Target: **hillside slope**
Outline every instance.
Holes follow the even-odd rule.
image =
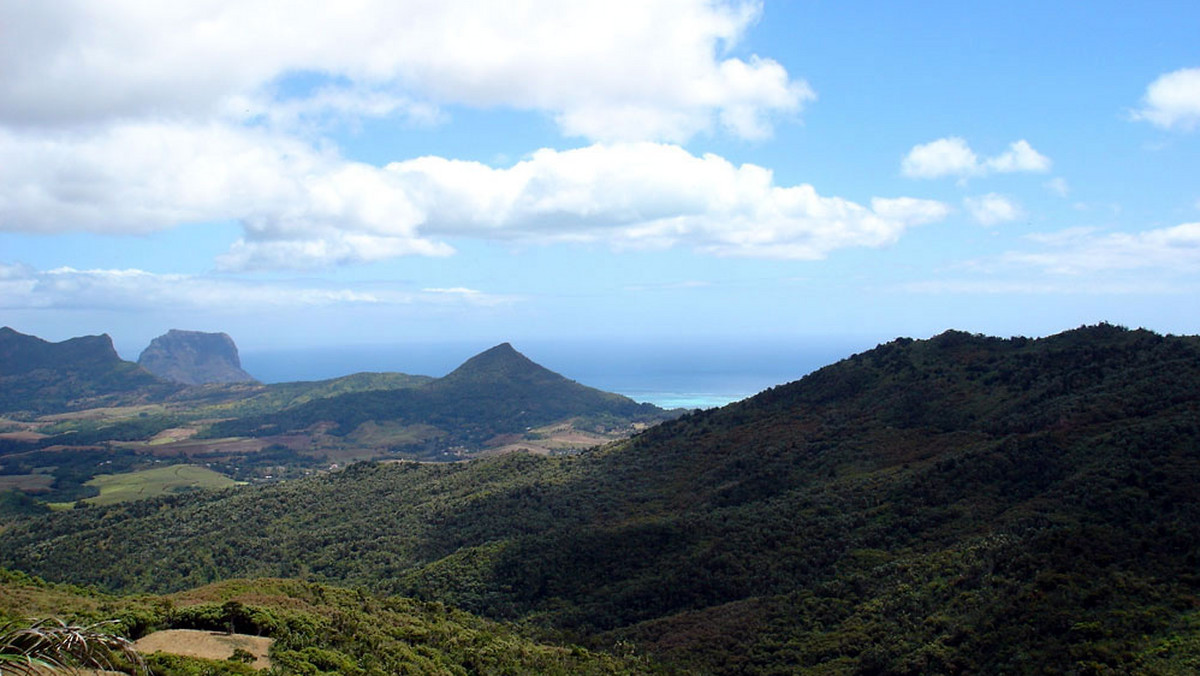
[[[124,403],[152,393],[162,397],[178,388],[166,384],[138,366],[119,357],[108,335],[78,337],[55,343],[18,332],[3,326],[0,330],[0,411],[14,413],[37,414]]]
[[[110,621],[112,630],[134,640],[163,629],[191,629],[222,636],[230,631],[273,638],[269,657],[277,673],[382,676],[386,674],[597,674],[654,674],[646,660],[590,652],[579,647],[559,645],[531,638],[512,626],[486,620],[436,604],[395,597],[378,597],[362,592],[296,581],[278,580],[235,580],[160,597],[126,597],[100,594],[92,590],[53,584],[0,569],[0,624],[7,620],[26,622],[31,617],[56,617],[78,625]],[[160,652],[148,658],[148,665],[158,676],[243,675],[262,673],[239,661],[184,658]]]
[[[1200,663],[1200,340],[1100,325],[1041,339],[994,339],[951,331],[926,341],[897,340],[741,402],[660,425],[626,442],[573,458],[513,456],[457,465],[357,465],[340,474],[212,497],[195,496],[36,518],[0,533],[0,563],[42,575],[127,589],[177,589],[226,576],[295,575],[354,583],[444,602],[491,616],[541,623],[597,641],[629,640],[688,670],[716,673],[1043,673],[1123,671],[1182,673]]]

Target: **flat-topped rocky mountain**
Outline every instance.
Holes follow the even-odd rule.
[[[254,382],[254,377],[242,370],[237,348],[233,340],[225,333],[210,333],[172,329],[166,334],[155,338],[139,357],[138,364],[155,375],[166,380],[189,385]]]

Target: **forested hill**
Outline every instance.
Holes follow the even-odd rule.
[[[277,413],[232,420],[212,427],[209,436],[259,436],[306,428],[318,423],[332,423],[334,434],[348,434],[366,422],[432,426],[442,432],[435,442],[437,449],[458,444],[475,447],[496,435],[522,433],[530,428],[578,417],[616,421],[626,425],[631,421],[656,422],[673,416],[650,404],[640,404],[624,396],[587,387],[540,366],[504,343],[473,357],[446,376],[417,387],[351,393],[318,400]]]
[[[340,474],[211,496],[195,495],[54,514],[15,524],[0,535],[0,564],[51,578],[123,589],[172,590],[223,577],[273,575],[353,583],[455,605],[484,615],[549,625],[603,645],[624,639],[687,671],[717,673],[1193,673],[1200,659],[1200,340],[1100,325],[1040,339],[995,339],[952,331],[924,341],[897,340],[736,404],[658,425],[633,439],[573,458],[510,456],[454,465],[355,465]]]
[[[50,342],[3,327],[0,331],[0,411],[18,411],[45,413],[109,404],[139,393],[163,395],[178,389],[163,382],[135,364],[124,361],[119,357],[108,335],[82,336],[59,342]]]

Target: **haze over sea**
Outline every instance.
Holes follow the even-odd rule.
[[[587,386],[621,394],[666,408],[709,408],[740,400],[773,386],[791,382],[816,369],[874,346],[875,339],[831,339],[782,341],[708,342],[512,341],[514,347],[536,363]],[[365,371],[386,371],[441,377],[471,357],[494,345],[476,342],[450,341],[435,343],[416,343],[268,350],[243,350],[242,367],[265,383],[327,379]]]

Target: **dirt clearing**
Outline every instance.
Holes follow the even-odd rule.
[[[161,631],[150,634],[134,642],[134,647],[143,654],[158,652],[217,660],[224,660],[232,656],[235,650],[240,648],[253,654],[256,659],[251,665],[257,669],[265,669],[271,667],[267,655],[273,639],[250,635],[198,630],[185,630],[179,629]]]

